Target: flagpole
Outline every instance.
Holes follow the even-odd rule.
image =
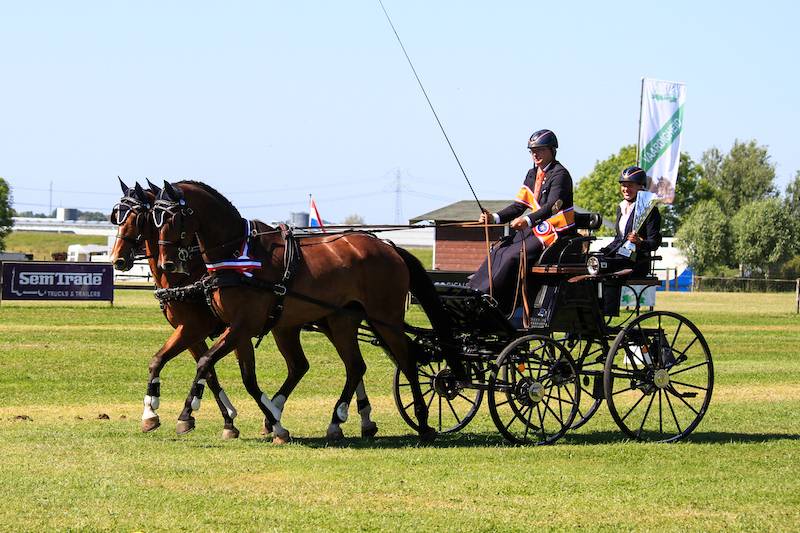
[[[643,92],[644,80],[646,79],[643,77],[641,78],[640,95],[639,117],[638,124],[638,128],[636,146],[636,165],[641,166],[639,161],[640,147],[641,136],[642,116]]]

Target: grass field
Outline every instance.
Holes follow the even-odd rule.
[[[51,260],[52,252],[66,252],[69,244],[96,244],[105,245],[107,241],[106,236],[88,235],[78,235],[69,233],[24,231],[14,231],[6,238],[6,252],[17,252],[33,254],[35,260]]]
[[[218,363],[219,377],[239,412],[240,440],[221,441],[222,422],[210,393],[197,415],[197,430],[179,439],[172,424],[181,409],[194,368],[189,356],[180,356],[162,373],[162,427],[151,435],[138,432],[149,357],[170,332],[150,292],[124,291],[112,307],[95,304],[39,304],[3,302],[0,308],[0,453],[4,459],[0,474],[0,530],[217,531],[375,530],[406,531],[656,530],[660,531],[797,530],[800,519],[800,353],[800,316],[793,314],[793,295],[713,294],[659,294],[659,307],[686,314],[705,334],[715,359],[715,391],[708,414],[688,441],[668,446],[625,441],[603,406],[593,420],[552,447],[510,447],[498,436],[485,407],[461,434],[442,437],[431,445],[421,446],[395,410],[391,396],[392,363],[376,348],[363,347],[369,368],[366,381],[380,433],[372,442],[358,438],[358,416],[352,407],[344,444],[328,448],[323,435],[343,382],[343,367],[327,342],[317,333],[303,337],[312,368],[288,403],[283,419],[295,440],[282,448],[259,437],[260,412],[242,387],[233,355]],[[284,377],[286,367],[269,339],[258,351],[260,385],[272,394]]]

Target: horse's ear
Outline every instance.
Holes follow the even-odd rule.
[[[146,195],[144,190],[138,182],[136,182],[134,189],[135,198],[144,203],[149,203]]]
[[[150,181],[148,177],[147,182],[148,186],[151,192],[156,196],[160,195],[161,189],[162,188],[160,188],[151,182]]]
[[[170,200],[177,202],[183,202],[183,196],[182,191],[165,180],[164,183],[164,187],[163,191],[165,196]]]
[[[118,178],[123,194],[126,195],[128,194],[129,187],[120,179],[122,178],[118,176]]]

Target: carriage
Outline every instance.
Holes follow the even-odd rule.
[[[707,343],[695,325],[679,314],[663,311],[641,312],[640,295],[659,283],[649,262],[644,276],[614,267],[613,261],[587,252],[592,230],[600,226],[600,215],[576,215],[576,226],[590,234],[563,236],[544,251],[527,276],[523,300],[528,311],[522,324],[505,316],[490,296],[459,285],[433,285],[417,258],[363,231],[311,237],[301,244],[287,231],[244,220],[228,200],[204,183],[185,181],[146,193],[139,185],[132,189],[121,183],[125,195],[111,215],[120,227],[114,252],[116,268],[125,270],[141,245],[162,288],[156,294],[175,331],[152,360],[141,430],[150,432],[159,426],[160,369],[170,359],[188,347],[198,361],[195,379],[177,424],[178,434],[191,432],[207,378],[223,415],[225,438],[239,435],[232,421],[236,413],[213,374],[214,362],[236,349],[245,387],[265,415],[265,425],[275,430],[276,439],[287,440],[290,434],[279,423],[285,401],[308,367],[299,342],[299,329],[313,327],[328,335],[346,366],[347,380],[328,429],[328,438],[339,439],[350,399],[357,393],[363,435],[374,435],[377,428],[369,418],[369,404],[361,378],[366,368],[358,348],[357,337],[385,348],[395,359],[394,397],[402,418],[425,439],[462,429],[473,419],[486,395],[491,416],[500,433],[513,443],[548,444],[590,420],[605,399],[614,421],[629,438],[667,443],[688,436],[700,422],[708,408],[713,387],[713,365]],[[270,330],[287,364],[288,377],[271,401],[257,385],[252,337],[263,337]],[[403,323],[403,303],[409,289],[420,301],[433,326],[426,328]],[[624,286],[634,293],[634,304],[620,314],[618,292]],[[227,267],[241,268],[242,262],[258,274],[232,274]],[[265,263],[246,256],[251,244],[258,249]],[[200,340],[224,331],[210,349]]]
[[[680,440],[694,431],[708,409],[713,387],[713,365],[710,350],[701,332],[690,320],[674,312],[642,310],[643,296],[661,283],[653,274],[653,258],[647,260],[645,276],[635,274],[633,269],[614,270],[614,265],[598,255],[587,253],[592,230],[598,229],[602,218],[595,214],[579,214],[575,223],[590,235],[565,237],[546,250],[530,270],[526,286],[531,302],[529,319],[523,324],[504,315],[490,296],[456,284],[436,284],[440,299],[454,322],[458,347],[471,379],[458,381],[442,357],[435,330],[409,326],[409,333],[427,356],[418,364],[418,375],[434,426],[441,433],[455,432],[465,427],[476,415],[485,395],[491,417],[500,433],[512,443],[545,444],[554,442],[569,430],[582,426],[597,412],[604,399],[614,421],[628,438],[645,441],[668,442]],[[408,382],[399,370],[395,375],[393,393],[399,413],[410,426],[416,428]],[[633,294],[632,305],[619,309],[619,295],[623,287]]]

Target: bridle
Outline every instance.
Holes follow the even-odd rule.
[[[164,199],[157,199],[152,209],[153,221],[157,230],[161,229],[167,221],[167,214],[173,219],[178,215],[182,215],[179,218],[179,241],[173,241],[159,238],[158,243],[159,246],[174,246],[177,250],[177,259],[185,265],[193,255],[200,253],[200,248],[199,244],[194,246],[187,244],[187,233],[184,226],[184,218],[192,215],[194,212],[190,207],[186,206],[184,200],[177,201]]]
[[[144,234],[144,225],[150,208],[149,203],[141,201],[130,196],[125,196],[113,207],[111,215],[111,223],[120,228],[131,214],[135,215],[136,238],[134,238],[121,234],[119,228],[115,238],[131,245],[133,251],[132,258],[149,258],[148,256],[136,253],[141,249],[145,239]]]

